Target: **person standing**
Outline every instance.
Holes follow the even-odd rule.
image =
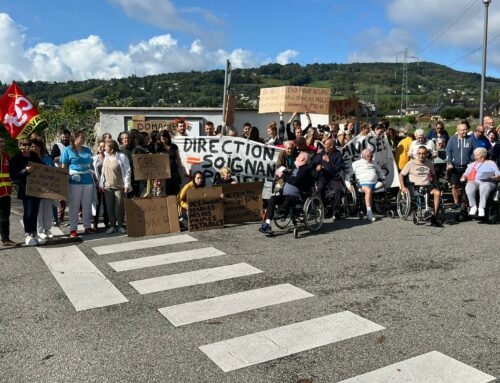
[[[51,156],[53,160],[56,167],[60,167],[61,165],[60,159],[63,152],[66,147],[70,145],[71,133],[68,129],[62,129],[59,134],[60,142],[55,144],[52,148],[50,156]],[[64,220],[64,216],[66,207],[66,201],[61,200],[58,207],[54,218],[57,226]]]
[[[29,165],[30,162],[39,163],[43,163],[36,154],[30,151],[31,143],[29,139],[21,139],[19,143],[19,153],[12,157],[10,165],[10,175],[13,180],[18,183],[18,198],[22,200],[23,206],[23,222],[25,233],[25,244],[28,246],[35,246],[39,244],[44,244],[45,240],[36,236],[37,230],[37,219],[40,202],[40,198],[29,196],[26,195],[26,190],[27,178],[34,172],[34,167]]]
[[[94,189],[92,165],[92,151],[87,147],[83,146],[85,142],[85,132],[79,131],[74,134],[71,145],[65,148],[61,157],[61,167],[69,169],[70,180],[69,181],[70,185],[69,201],[70,207],[69,211],[70,219],[70,237],[74,238],[78,237],[77,231],[78,219],[78,213],[81,205],[84,230],[85,234],[92,234],[97,231],[91,227],[92,215],[92,205]]]
[[[10,157],[5,151],[5,138],[0,137],[0,230],[2,245],[5,247],[13,247],[17,245],[16,243],[10,240],[10,217],[11,199],[12,187],[9,169],[10,163]]]
[[[161,132],[161,146],[157,149],[157,153],[164,153],[169,155],[171,179],[166,180],[165,187],[165,191],[166,195],[178,195],[181,188],[182,179],[181,174],[186,178],[186,173],[184,169],[180,158],[178,146],[172,142],[170,134],[166,129]]]
[[[106,155],[103,162],[101,175],[100,176],[99,187],[104,190],[104,195],[106,202],[107,211],[110,223],[110,227],[105,233],[110,234],[116,232],[124,233],[128,232],[123,228],[124,218],[124,195],[131,190],[131,170],[130,163],[126,155],[118,151],[119,149],[117,141],[110,141],[106,143]]]
[[[94,221],[94,228],[97,232],[98,227],[100,211],[103,210],[103,222],[107,230],[109,227],[109,221],[104,194],[104,192],[99,186],[100,177],[102,173],[102,169],[105,156],[105,146],[107,141],[101,140],[98,144],[98,152],[93,158],[93,166],[95,174],[94,178],[97,196],[95,216],[93,217]]]

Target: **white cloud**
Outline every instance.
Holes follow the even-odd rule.
[[[208,49],[200,39],[196,39],[188,46],[182,46],[169,34],[157,36],[130,46],[125,51],[110,51],[103,40],[99,36],[91,35],[86,38],[58,45],[44,42],[25,49],[25,31],[16,25],[10,16],[0,12],[0,45],[5,48],[0,51],[0,80],[4,82],[15,80],[35,80],[56,81],[79,80],[91,78],[116,78],[135,73],[139,76],[181,71],[206,70],[223,66],[228,58],[234,68],[245,68],[258,66],[259,64],[252,51],[241,49],[230,51],[222,49]]]
[[[299,54],[299,52],[295,50],[289,49],[279,53],[276,57],[276,62],[279,64],[284,65],[288,64],[290,59],[293,58],[297,57]]]

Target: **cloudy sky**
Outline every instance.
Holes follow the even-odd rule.
[[[406,48],[421,61],[432,61],[465,71],[480,72],[484,6],[480,0],[254,0],[250,2],[242,0],[91,0],[79,1],[57,0],[0,0],[0,81],[43,80],[58,81],[121,77],[135,74],[139,76],[160,73],[221,68],[228,57],[235,67],[253,67],[272,62],[306,64],[310,63],[391,62],[403,59],[396,54]],[[500,0],[492,0],[489,13],[488,75],[500,77]]]

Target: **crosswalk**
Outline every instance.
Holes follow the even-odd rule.
[[[349,311],[342,311],[233,338],[223,339],[211,344],[197,345],[200,351],[224,373],[264,363],[291,355],[355,338],[360,342],[364,342],[364,335],[385,331],[384,327]],[[92,246],[92,250],[100,257],[121,253],[122,259],[107,263],[113,271],[123,273],[129,271],[183,263],[189,267],[188,271],[128,282],[139,295],[164,292],[228,280],[238,281],[243,278],[250,278],[266,272],[244,262],[208,268],[196,268],[196,262],[205,259],[212,259],[217,262],[223,262],[225,253],[213,247],[205,247],[165,253],[165,247],[182,244],[199,246],[196,238],[185,234],[179,234],[139,240],[127,240],[117,243]],[[289,283],[283,283],[200,300],[189,301],[175,305],[157,308],[158,312],[175,328],[255,310],[271,310],[275,305],[289,304],[306,299],[320,299],[312,294]],[[77,311],[119,304],[125,304],[129,301],[84,254],[76,245],[60,248],[38,248],[40,255]],[[425,382],[482,383],[493,382],[495,378],[439,352],[434,351],[344,380],[340,383],[410,383]],[[143,249],[150,249],[160,254],[140,256]]]

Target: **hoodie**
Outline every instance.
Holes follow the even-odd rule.
[[[473,152],[476,148],[474,137],[468,136],[459,139],[458,135],[453,135],[449,140],[446,147],[447,159],[447,163],[451,164],[455,167],[465,167],[469,162],[473,161]]]

